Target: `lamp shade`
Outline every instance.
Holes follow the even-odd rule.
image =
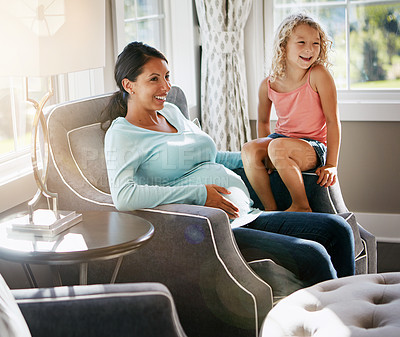
[[[9,76],[40,77],[96,68],[104,67],[105,63],[105,0],[0,0],[0,42],[1,46],[0,59],[0,76]]]

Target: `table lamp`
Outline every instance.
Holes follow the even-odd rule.
[[[29,215],[15,222],[16,227],[37,228],[50,228],[61,227],[65,229],[81,220],[82,216],[72,211],[58,211],[57,193],[49,191],[47,187],[47,172],[49,156],[49,140],[47,127],[43,111],[44,106],[53,94],[52,76],[72,72],[104,67],[105,63],[105,0],[0,0],[0,42],[2,46],[0,56],[0,76],[9,77],[25,77],[26,100],[34,105],[36,110],[33,123],[32,134],[31,157],[34,176],[38,189],[32,200],[28,202]],[[49,77],[48,91],[39,102],[29,97],[28,77]],[[38,147],[37,143],[39,126],[43,135],[43,167],[41,173],[38,166]],[[52,202],[48,209],[35,209],[42,195]]]

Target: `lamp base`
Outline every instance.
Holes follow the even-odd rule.
[[[29,215],[14,219],[10,229],[13,231],[22,233],[30,233],[36,236],[47,237],[51,237],[56,235],[82,221],[82,214],[77,213],[74,211],[58,211],[59,215],[59,219],[56,218],[54,211],[47,209],[38,209],[33,212],[32,221],[28,220],[30,219]]]

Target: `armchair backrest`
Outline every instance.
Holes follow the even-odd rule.
[[[108,103],[112,93],[59,104],[51,107],[46,111],[46,115],[49,133],[50,157],[48,176],[48,189],[59,194],[59,208],[66,209],[82,210],[89,209],[97,209],[102,206],[109,207],[114,207],[111,198],[104,154],[104,140],[105,132],[101,127],[100,119],[101,113]],[[178,106],[183,114],[188,118],[188,112],[185,94],[179,87],[173,86],[167,96],[167,101],[173,103]]]

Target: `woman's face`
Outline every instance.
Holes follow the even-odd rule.
[[[167,62],[158,58],[152,58],[144,65],[142,73],[138,76],[136,81],[131,83],[134,94],[132,95],[135,105],[138,104],[144,109],[153,111],[162,109],[168,93],[171,87],[171,84],[169,78],[169,68]]]
[[[316,29],[312,27],[307,24],[301,24],[294,29],[288,40],[286,48],[286,54],[287,52],[286,60],[287,66],[295,66],[299,67],[303,69],[307,69],[318,59],[320,52],[320,37],[319,33]]]

